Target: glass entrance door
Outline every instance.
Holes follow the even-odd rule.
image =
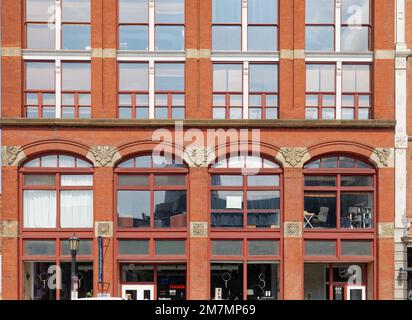
[[[123,285],[122,288],[122,298],[126,299],[127,300],[154,300],[154,285],[150,284],[145,284],[143,285]]]

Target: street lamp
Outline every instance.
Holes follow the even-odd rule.
[[[69,238],[69,245],[71,253],[71,297],[73,300],[76,289],[75,291],[76,264],[76,257],[79,247],[80,241],[79,237],[78,239],[74,233],[73,236]]]

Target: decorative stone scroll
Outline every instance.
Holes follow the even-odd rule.
[[[25,155],[23,149],[19,146],[3,146],[2,149],[2,162],[3,166],[16,166],[19,162],[25,158]]]
[[[208,223],[206,222],[191,222],[190,225],[190,237],[193,238],[206,238],[208,235]]]
[[[378,166],[379,168],[390,167],[394,167],[394,162],[393,149],[391,148],[375,148],[371,156],[371,160],[375,162]]]
[[[300,222],[285,222],[284,225],[284,237],[289,238],[301,238],[302,236],[302,223]]]
[[[111,221],[98,221],[96,222],[95,223],[95,236],[97,237],[102,236],[100,237],[111,238],[113,237],[113,222]]]
[[[378,223],[378,237],[381,238],[393,238],[394,236],[394,232],[395,226],[394,228],[394,223]]]
[[[281,161],[284,167],[303,167],[303,164],[310,159],[310,155],[307,150],[307,148],[299,147],[284,147],[286,148],[281,148],[279,152],[276,157],[279,161]]]
[[[95,167],[112,167],[116,161],[120,159],[122,157],[121,156],[116,147],[110,146],[92,146],[89,151],[87,155],[87,158],[91,160],[93,163]]]
[[[213,161],[215,157],[214,154],[214,150],[212,147],[196,146],[192,146],[185,148],[184,155],[184,161],[191,167],[206,167]]]

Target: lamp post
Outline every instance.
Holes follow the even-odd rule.
[[[76,291],[75,288],[76,268],[76,257],[79,247],[80,241],[79,237],[78,239],[74,233],[73,236],[69,238],[69,245],[71,253],[71,299],[74,299]],[[77,284],[76,287],[77,289]]]

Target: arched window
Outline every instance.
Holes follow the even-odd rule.
[[[59,229],[76,228],[93,228],[93,169],[90,163],[77,157],[66,155],[46,155],[32,159],[24,164],[20,171],[22,184],[23,210],[23,228],[28,229],[46,229],[55,228]]]
[[[187,224],[187,169],[183,162],[177,160],[171,157],[166,157],[147,155],[142,155],[125,161],[119,164],[116,170],[117,216],[117,223],[119,228],[186,228]]]
[[[210,170],[211,178],[211,228],[277,228],[280,224],[280,215],[281,169],[277,164],[269,160],[258,157],[248,156],[235,156],[221,161],[212,166]]]
[[[376,181],[374,168],[364,161],[350,157],[344,156],[328,156],[310,162],[304,166],[304,186],[305,190],[304,195],[304,225],[305,229],[328,229],[332,228],[353,229],[371,229],[374,225],[374,210]]]

